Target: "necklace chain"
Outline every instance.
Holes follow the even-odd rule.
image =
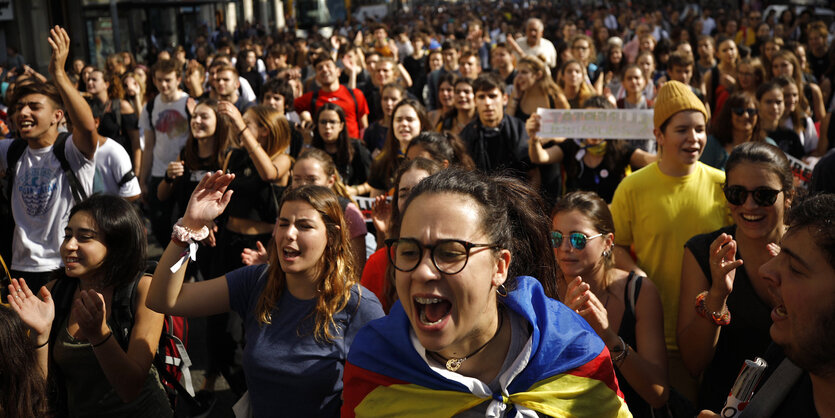
[[[453,372],[457,371],[461,366],[464,361],[476,355],[494,340],[499,334],[503,326],[504,315],[502,308],[499,311],[499,324],[496,332],[493,337],[486,342],[481,346],[466,356],[461,358],[446,358],[437,352],[429,352],[442,359],[445,363],[446,369]]]

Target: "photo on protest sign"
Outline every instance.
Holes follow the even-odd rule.
[[[544,138],[581,138],[642,140],[654,138],[653,129],[653,110],[627,109],[572,109],[568,110],[539,108],[537,112],[541,117],[541,127],[538,135]]]

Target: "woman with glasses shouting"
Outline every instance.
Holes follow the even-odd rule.
[[[584,318],[608,347],[611,354],[620,386],[632,414],[637,417],[651,416],[653,409],[664,405],[669,395],[667,376],[666,349],[664,341],[662,303],[653,282],[633,273],[615,268],[612,250],[614,239],[614,223],[606,202],[594,192],[579,191],[569,193],[557,202],[552,212],[551,244],[559,269],[559,291],[565,304]]]
[[[771,145],[761,142],[748,142],[735,147],[726,164],[726,180],[724,191],[734,224],[710,233],[695,236],[686,243],[683,261],[677,332],[678,342],[685,365],[693,376],[703,375],[699,395],[699,409],[721,410],[739,371],[739,365],[765,351],[769,344],[770,313],[774,305],[767,289],[767,281],[759,273],[759,267],[779,252],[778,244],[785,230],[784,215],[792,200],[792,177],[789,162],[782,151]]]
[[[345,368],[343,416],[454,416],[458,415],[503,416],[514,410],[528,416],[626,416],[630,415],[617,387],[609,352],[583,319],[556,300],[555,265],[548,243],[549,220],[535,191],[510,177],[487,177],[482,173],[462,171],[450,168],[425,179],[412,189],[395,230],[399,232],[386,242],[399,300],[385,318],[371,322],[356,336]]]

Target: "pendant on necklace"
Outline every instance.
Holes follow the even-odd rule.
[[[466,358],[454,358],[447,360],[445,366],[447,370],[454,372],[458,370],[461,366],[461,364],[468,358],[464,357]]]

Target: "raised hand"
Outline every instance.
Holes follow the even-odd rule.
[[[608,346],[613,346],[617,339],[617,334],[611,331],[609,327],[608,316],[607,310],[595,294],[591,291],[587,291],[588,299],[581,307],[578,312],[589,324]]]
[[[50,30],[50,35],[47,40],[52,49],[52,54],[49,66],[49,72],[54,75],[57,73],[62,73],[65,71],[65,67],[70,47],[70,39],[68,34],[65,29],[57,25]]]
[[[241,131],[246,128],[246,124],[243,119],[241,113],[233,103],[224,101],[218,102],[218,114],[223,115],[229,116],[236,127]]]
[[[36,295],[32,293],[24,279],[11,279],[11,283],[8,287],[9,294],[8,303],[24,323],[38,335],[49,335],[51,327],[55,314],[55,309],[53,300],[49,291],[44,286],[39,290],[40,298]]]
[[[735,277],[735,270],[743,264],[743,260],[737,260],[735,257],[737,249],[737,244],[731,235],[723,233],[712,242],[709,249],[709,261],[712,280],[711,292],[718,292],[718,295],[725,297],[731,293]]]
[[[590,289],[589,285],[587,283],[583,282],[581,277],[577,276],[569,281],[564,303],[571,309],[578,313],[589,299]]]
[[[392,204],[384,194],[376,197],[373,205],[372,206],[371,217],[374,226],[378,232],[385,236],[388,231],[388,227],[390,220],[392,209]]]
[[[106,323],[106,309],[103,295],[93,290],[81,290],[72,307],[72,314],[78,320],[80,337],[93,344],[98,343],[108,336],[109,328]]]
[[[246,247],[241,254],[241,258],[244,265],[249,265],[266,264],[268,261],[267,251],[260,241],[256,241],[257,250],[253,250]]]
[[[234,174],[225,174],[219,170],[213,173],[207,173],[201,180],[190,197],[183,219],[184,226],[197,231],[206,225],[212,225],[213,220],[219,216],[224,211],[230,200],[233,191],[226,189],[234,178]]]

